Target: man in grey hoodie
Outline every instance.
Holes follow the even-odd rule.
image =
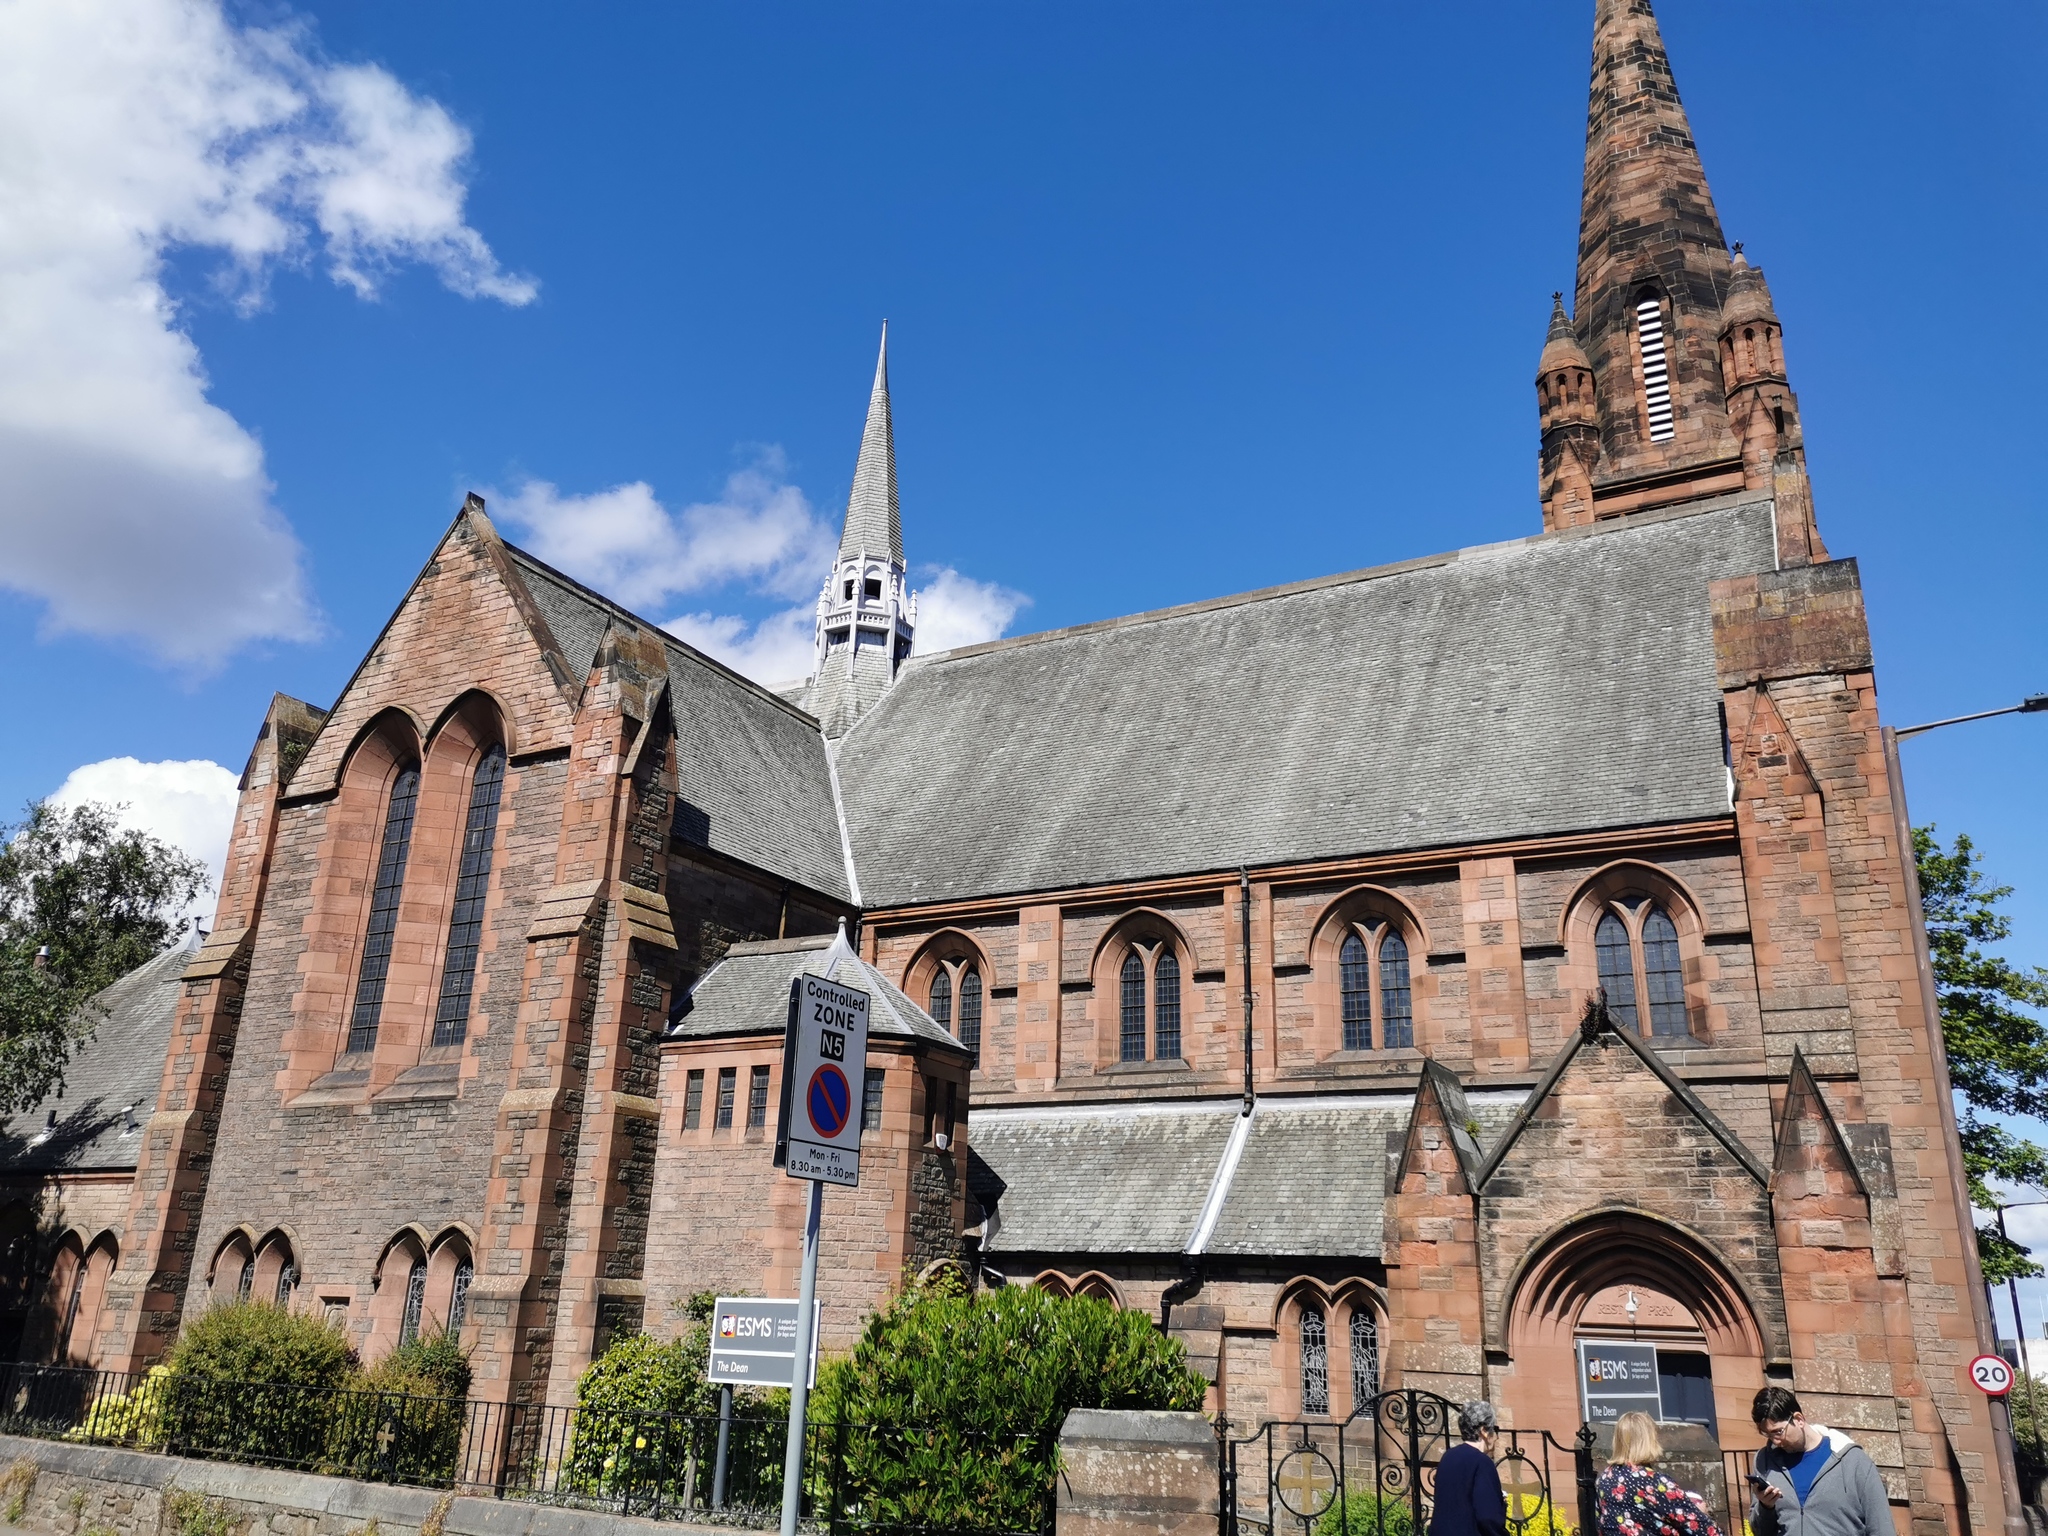
[[[1795,1395],[1783,1387],[1766,1387],[1753,1399],[1753,1419],[1768,1443],[1756,1458],[1749,1521],[1755,1536],[1889,1536],[1895,1529],[1882,1479],[1868,1454],[1844,1433],[1807,1421]]]

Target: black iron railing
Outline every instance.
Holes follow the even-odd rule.
[[[717,1512],[736,1525],[772,1526],[781,1508],[787,1425],[785,1418],[637,1413],[214,1379],[158,1370],[142,1375],[16,1365],[0,1373],[0,1432],[68,1440],[662,1518]],[[1053,1530],[1056,1439],[931,1425],[813,1423],[807,1428],[802,1505],[807,1519],[831,1531],[893,1536],[954,1532],[983,1536],[1033,1536]]]

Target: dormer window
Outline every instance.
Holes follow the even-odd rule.
[[[1650,437],[1653,442],[1670,441],[1675,435],[1665,337],[1660,301],[1653,296],[1646,296],[1636,304],[1639,344]]]

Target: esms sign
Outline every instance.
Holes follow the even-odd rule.
[[[782,1102],[778,1125],[777,1160],[791,1177],[854,1187],[858,1184],[861,1133],[860,1092],[864,1080],[870,1004],[868,993],[805,973],[793,980],[786,1028]]]

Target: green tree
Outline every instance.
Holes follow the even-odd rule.
[[[2009,938],[2012,920],[1996,908],[2011,895],[2011,887],[1988,885],[1971,838],[1958,833],[1951,849],[1943,849],[1932,826],[1914,829],[1914,846],[1951,1079],[1963,1102],[1960,1130],[1972,1201],[1982,1209],[1997,1208],[1991,1181],[2048,1187],[2048,1150],[1988,1118],[1995,1115],[2048,1118],[2048,1023],[2040,1015],[2048,1005],[2048,970],[2020,968],[1979,948]],[[2044,1273],[2023,1248],[2001,1236],[1994,1223],[1978,1227],[1979,1251],[1986,1278],[1994,1282]]]
[[[91,803],[67,809],[46,801],[30,807],[24,822],[0,825],[0,1112],[19,1112],[60,1086],[73,1049],[98,1023],[88,1000],[101,988],[164,950],[179,936],[181,914],[208,884],[202,864],[146,833],[118,828],[117,808]]]

